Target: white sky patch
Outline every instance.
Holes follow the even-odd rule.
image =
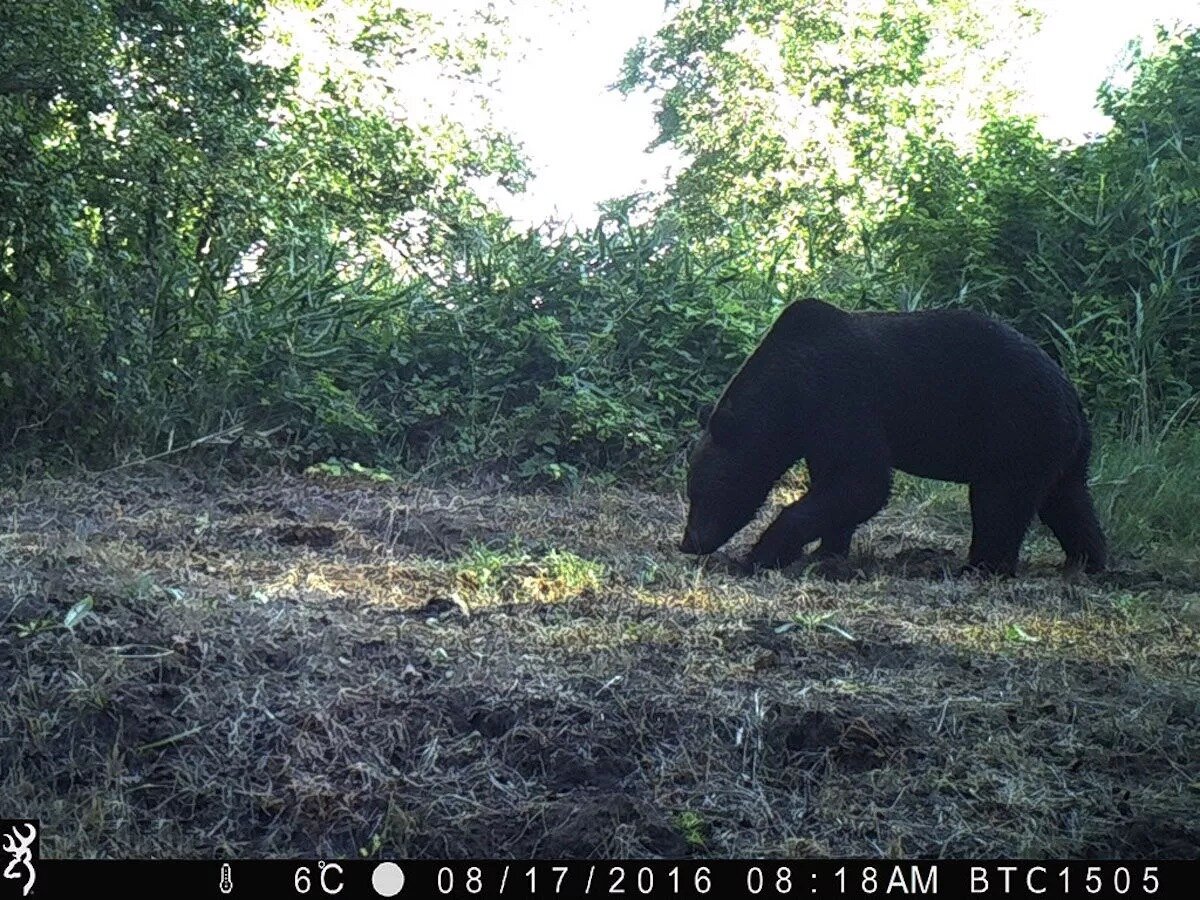
[[[651,36],[665,19],[662,0],[568,0],[558,14],[547,16],[544,7],[511,10],[515,33],[527,44],[514,46],[511,59],[503,66],[493,109],[499,123],[508,125],[522,143],[536,175],[523,196],[499,198],[506,212],[522,223],[532,224],[549,217],[573,220],[578,226],[589,227],[595,220],[597,202],[643,190],[663,187],[670,169],[679,165],[679,157],[670,147],[644,152],[657,135],[653,102],[638,91],[627,98],[608,87],[619,79],[624,57],[641,36]]]
[[[1133,39],[1154,40],[1156,22],[1193,24],[1200,23],[1200,0],[1042,0],[1048,11],[1041,31],[1024,50],[1018,70],[1024,71],[1024,88],[1029,96],[1023,108],[1039,117],[1043,131],[1047,136],[1077,142],[1089,135],[1103,133],[1112,123],[1095,107],[1096,89],[1120,64],[1126,45]]]

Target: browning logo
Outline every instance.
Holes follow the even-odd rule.
[[[13,896],[18,891],[22,897],[29,896],[36,881],[36,865],[39,859],[38,824],[36,820],[5,820],[0,820],[0,861],[8,859],[2,873],[5,880],[13,880],[14,884],[0,882],[0,895]]]

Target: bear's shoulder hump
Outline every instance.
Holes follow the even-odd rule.
[[[848,313],[831,304],[815,298],[807,298],[794,301],[782,310],[775,323],[773,330],[782,335],[799,337],[812,335],[828,327],[840,324],[848,317]]]

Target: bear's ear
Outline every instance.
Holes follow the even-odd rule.
[[[740,434],[740,429],[735,417],[725,405],[719,405],[713,412],[708,420],[707,427],[708,432],[716,443],[728,446],[733,444],[737,441]]]
[[[698,404],[696,411],[697,420],[701,428],[704,429],[708,428],[709,421],[715,408],[715,404],[709,402]]]

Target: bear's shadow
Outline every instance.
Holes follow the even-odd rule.
[[[869,549],[852,551],[848,557],[821,559],[809,553],[780,571],[784,577],[795,579],[818,578],[833,582],[867,581],[879,577],[938,581],[975,577],[967,567],[964,555],[951,549],[935,547],[911,547],[890,555],[880,555]],[[1119,589],[1167,587],[1196,590],[1200,583],[1194,576],[1187,573],[1166,573],[1150,568],[1111,567],[1102,573],[1085,576],[1089,582]],[[741,559],[723,550],[700,559],[703,571],[720,572],[750,578],[756,575]],[[1041,561],[1020,564],[1017,577],[1081,577],[1079,572],[1066,572],[1062,566]]]
[[[809,553],[780,571],[785,577],[796,578],[818,577],[828,581],[845,582],[869,580],[878,577],[891,577],[926,580],[943,580],[959,575],[964,570],[965,560],[960,553],[946,548],[921,547],[904,549],[893,555],[883,556],[867,551],[856,551],[843,558],[821,558]],[[751,578],[756,574],[742,559],[724,551],[718,551],[702,559],[703,570],[721,572]]]
[[[852,552],[850,556],[842,558],[820,559],[808,556],[784,571],[786,575],[808,575],[839,582],[865,580],[883,576],[925,580],[943,580],[954,577],[962,572],[965,562],[960,553],[945,548],[918,547],[904,549],[891,556],[882,556],[868,552]]]

